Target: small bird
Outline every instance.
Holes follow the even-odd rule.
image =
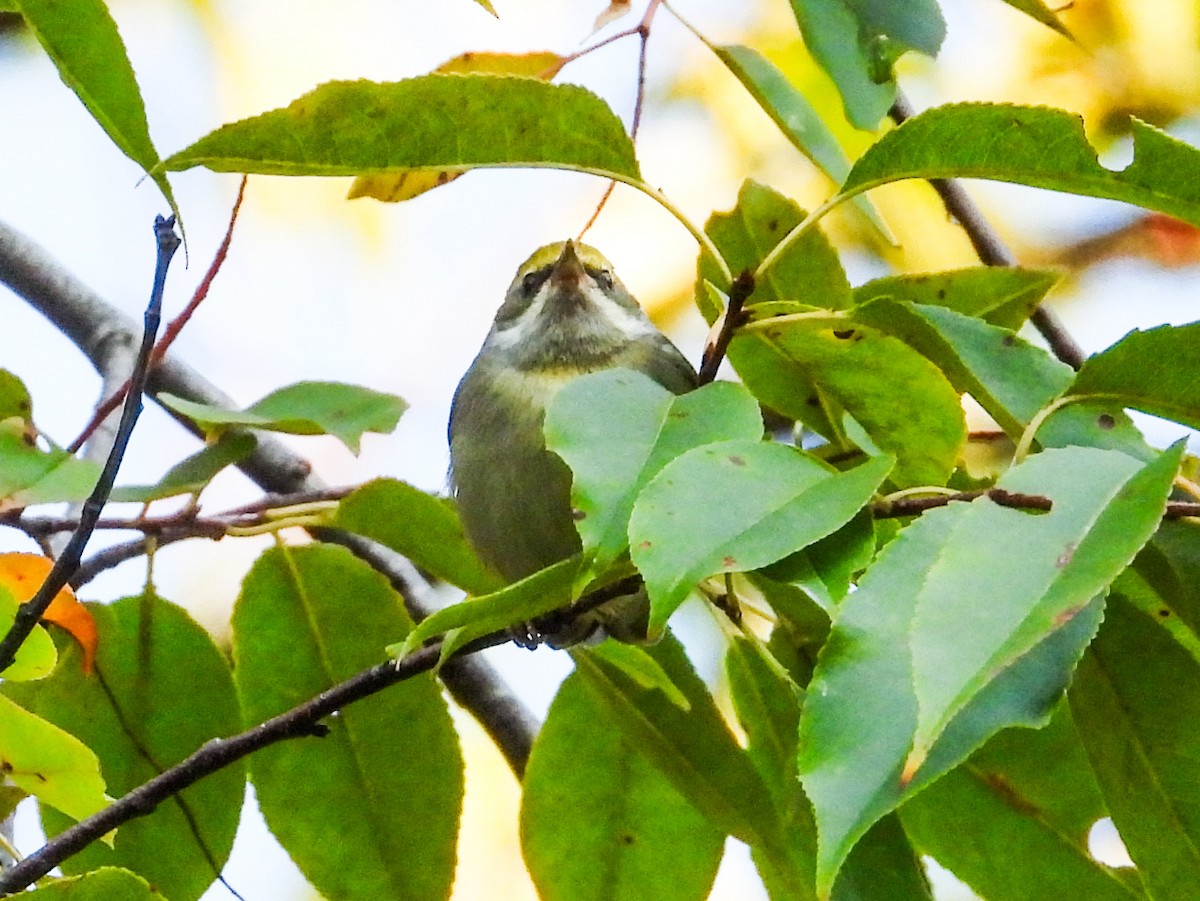
[[[451,480],[465,533],[484,562],[513,582],[580,552],[570,501],[571,473],[563,460],[546,448],[542,430],[546,408],[561,387],[580,375],[609,368],[637,369],[677,395],[696,387],[697,373],[682,354],[654,325],[617,277],[610,262],[594,248],[568,240],[540,248],[519,269],[479,353],[459,384],[450,413]],[[527,642],[563,647],[595,636],[599,627],[616,637],[644,637],[648,609],[644,588],[632,600],[625,595],[553,634],[531,624]]]

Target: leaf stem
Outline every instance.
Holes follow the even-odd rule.
[[[1082,395],[1067,395],[1057,399],[1039,411],[1031,420],[1023,432],[1014,450],[1013,459],[1014,465],[1021,463],[1029,453],[1037,432],[1048,417],[1058,410],[1072,403],[1087,399],[1090,396]]]
[[[756,282],[761,282],[766,274],[789,248],[811,231],[822,218],[835,207],[855,196],[859,192],[854,191],[835,195],[811,212],[776,244],[766,255],[753,274]]]

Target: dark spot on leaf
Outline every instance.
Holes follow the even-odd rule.
[[[585,520],[587,516],[586,512],[577,508],[572,508],[571,514],[573,520],[577,522]]]
[[[853,338],[856,333],[852,328],[848,330],[835,330],[833,333],[835,337],[844,340]]]
[[[624,834],[620,836],[620,842],[625,845],[630,846],[635,844],[635,839],[633,835],[628,834]]]
[[[0,760],[0,772],[7,773],[12,772],[13,768],[11,762],[7,760]]]
[[[779,225],[778,220],[772,219],[767,223],[767,227],[768,231],[774,232],[778,229]]]
[[[938,299],[945,299],[947,293],[945,289],[943,288],[938,290],[936,295]]]
[[[1171,617],[1171,611],[1167,608],[1161,608],[1157,611],[1158,617],[1165,619]]]
[[[745,466],[746,464],[745,460],[741,456],[735,455],[730,455],[729,458],[730,462],[737,466]]]
[[[1070,563],[1076,550],[1076,546],[1073,544],[1069,544],[1060,555],[1055,563],[1059,567],[1065,567]]]
[[[1001,343],[1003,347],[1010,347],[1014,346],[1015,342],[1015,336],[1011,335],[1006,335],[1002,338]]]
[[[805,402],[808,406],[815,407],[819,406],[819,399],[816,395],[812,395],[807,398]]]
[[[27,411],[31,410],[31,402],[23,400],[18,404],[18,408],[23,411]]]
[[[437,172],[436,181],[439,186],[443,185],[450,180],[450,173],[444,170]]]
[[[1115,417],[1110,414],[1104,413],[1098,416],[1097,421],[1098,427],[1103,430],[1110,430],[1114,428],[1116,423]]]
[[[1002,774],[994,773],[987,773],[982,776],[986,783],[1002,800],[1021,813],[1032,815],[1036,815],[1042,812],[1039,806],[1033,803],[1018,792]]]
[[[672,410],[668,415],[670,419],[683,420],[689,418],[690,414],[684,411]]]
[[[737,563],[736,559],[731,556],[724,556],[722,560],[722,568],[731,568],[736,567]]]

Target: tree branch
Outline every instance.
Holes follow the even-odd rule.
[[[1008,267],[1016,265],[1014,257],[958,181],[953,179],[929,179],[930,183],[940,196],[948,212],[964,230],[981,261],[987,266]],[[1046,305],[1038,305],[1030,315],[1030,321],[1044,338],[1057,358],[1077,370],[1083,364],[1086,355],[1055,314]],[[899,125],[915,114],[905,95],[898,93],[890,115]]]
[[[57,327],[96,364],[102,343],[113,333],[137,333],[136,324],[81,283],[44,250],[0,220],[0,279]],[[473,660],[468,667],[445,667],[440,674],[450,693],[493,735],[507,735],[511,738],[499,748],[515,773],[522,773],[536,730],[536,720],[506,688],[500,675],[483,660]],[[269,433],[257,433],[257,448],[237,466],[265,491],[281,494],[327,490],[323,482],[311,474],[311,465]],[[235,402],[169,352],[150,375],[147,390],[152,397],[165,391],[198,402],[233,408]],[[423,578],[411,567],[382,570],[405,599],[413,618],[420,620],[437,608],[424,605],[430,592]],[[193,423],[167,408],[163,408],[194,434],[201,434]],[[526,735],[513,734],[514,729],[526,729]]]
[[[383,662],[336,685],[310,700],[236,735],[212,739],[187,758],[127,793],[108,807],[65,830],[41,848],[0,874],[0,893],[17,893],[44,876],[69,857],[124,823],[152,812],[162,801],[182,791],[205,777],[261,749],[284,740],[326,734],[320,720],[392,685],[430,670],[437,664],[441,650],[440,643],[419,649],[402,660]],[[456,652],[455,656],[467,655],[509,641],[507,633],[500,631],[473,641]]]

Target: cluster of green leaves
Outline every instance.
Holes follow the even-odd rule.
[[[1184,453],[1150,448],[1124,412],[1132,408],[1200,428],[1200,324],[1134,332],[1075,372],[1015,333],[1054,281],[1046,271],[977,269],[879,279],[853,288],[818,224],[825,209],[852,200],[885,232],[864,191],[906,178],[980,177],[1129,202],[1200,225],[1200,151],[1134,122],[1134,161],[1120,173],[1101,168],[1077,118],[1058,110],[970,103],[930,110],[885,135],[852,164],[824,120],[773,64],[748,47],[712,48],[791,141],[842,187],[811,216],[768,186],[746,182],[733,209],[697,228],[642,179],[633,147],[613,111],[586,89],[522,76],[438,73],[393,83],[322,84],[285,108],[226,125],[167,157],[152,148],[132,68],[101,0],[13,0],[63,75],[115,142],[169,193],[168,172],[192,168],[281,175],[378,176],[504,166],[567,168],[613,178],[659,199],[699,240],[696,304],[715,323],[738,274],[752,274],[755,287],[728,350],[741,385],[716,383],[680,398],[627,371],[580,377],[560,393],[546,418],[546,442],[572,467],[583,554],[507,587],[477,561],[448,502],[386,479],[363,487],[340,505],[331,524],[376,540],[476,597],[411,627],[393,590],[365,564],[326,544],[269,550],[249,572],[234,614],[234,671],[183,613],[150,592],[97,610],[102,680],[83,678],[69,648],[48,677],[44,656],[4,675],[3,705],[77,737],[57,784],[89,786],[84,805],[46,804],[80,817],[103,801],[97,766],[113,795],[133,787],[206,740],[283,711],[378,660],[387,639],[401,652],[441,635],[446,649],[551,611],[636,567],[647,584],[655,645],[581,648],[536,742],[525,781],[520,828],[526,861],[543,898],[704,898],[729,835],[748,844],[772,898],[929,898],[919,855],[930,854],[986,897],[1191,898],[1198,859],[1196,712],[1200,714],[1200,547],[1194,524],[1160,522]],[[428,676],[344,710],[325,739],[287,742],[251,757],[249,772],[269,826],[326,898],[445,897],[450,887],[463,776],[445,704]],[[64,865],[71,879],[39,891],[100,894],[123,879],[127,897],[198,898],[230,849],[244,776],[231,767]],[[809,48],[839,85],[849,122],[874,129],[896,96],[891,63],[906,49],[935,54],[944,28],[935,2],[791,1]],[[136,499],[193,490],[248,451],[237,426],[332,432],[354,446],[363,427],[384,428],[400,412],[393,402],[324,385],[233,413],[166,400],[224,437]],[[872,519],[873,498],[886,490],[975,486],[982,480],[964,470],[964,394],[976,399],[1020,451],[983,482],[1053,501],[1042,514],[976,500],[891,526]],[[665,625],[697,585],[772,610],[770,638],[733,634],[725,653],[725,674],[741,741]],[[1137,868],[1110,869],[1088,854],[1087,830],[1106,815],[1117,825]],[[32,727],[19,747],[0,746],[29,784],[55,775]],[[763,438],[762,406],[794,421],[824,442],[816,452]],[[37,450],[15,490],[32,492],[70,459]],[[1059,20],[1038,0],[1008,2],[1061,32]],[[324,392],[340,415],[308,402]],[[12,443],[21,443],[26,416],[16,415]],[[51,834],[66,821],[47,809]]]

